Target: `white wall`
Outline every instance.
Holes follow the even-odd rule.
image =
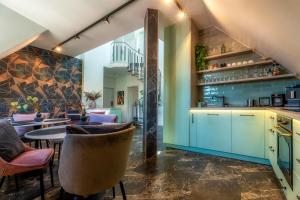
[[[111,53],[110,52],[111,42],[110,42],[103,45],[89,51],[81,55],[80,57],[83,61],[83,91],[101,91],[103,94],[103,77],[104,67],[108,64],[110,63],[110,57]],[[97,100],[96,105],[97,103],[97,108],[102,108],[103,106],[103,98],[101,98]],[[85,98],[83,95],[83,101],[85,104]]]
[[[45,28],[28,19],[8,8],[0,4],[0,22],[1,26],[0,37],[0,59],[5,57],[14,52],[26,46],[36,39],[42,33],[47,30]]]
[[[144,86],[143,82],[139,80],[135,77],[128,74],[127,76],[121,76],[115,79],[115,101],[114,103],[115,107],[121,109],[122,111],[123,116],[122,116],[125,121],[129,121],[127,114],[131,108],[132,107],[128,107],[128,87],[138,86],[138,90],[140,91],[143,90]],[[116,96],[117,98],[117,92],[120,91],[124,91],[124,105],[117,105]],[[141,95],[139,91],[139,97],[137,98],[141,98]]]

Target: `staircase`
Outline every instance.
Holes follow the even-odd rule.
[[[121,66],[127,67],[128,72],[130,72],[132,76],[134,76],[143,81],[144,77],[144,55],[131,47],[130,45],[125,42],[119,42],[115,41],[110,45],[112,45],[111,50],[112,48],[111,65],[112,66]]]

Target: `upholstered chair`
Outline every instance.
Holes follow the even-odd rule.
[[[113,187],[119,183],[122,191],[123,199],[126,199],[126,196],[123,184],[121,180],[125,173],[133,134],[135,127],[131,127],[129,128],[118,132],[102,134],[67,134],[64,141],[62,149],[60,162],[58,171],[60,183],[63,189],[70,194],[81,197],[84,197],[97,194]]]

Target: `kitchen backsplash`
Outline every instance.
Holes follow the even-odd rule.
[[[211,98],[215,95],[220,96],[225,96],[225,103],[228,103],[229,106],[245,106],[248,98],[254,99],[258,104],[258,97],[269,97],[275,93],[285,93],[285,87],[292,85],[300,84],[300,80],[293,79],[291,80],[281,80],[262,82],[253,82],[249,83],[231,84],[227,85],[209,86],[205,86],[201,88],[203,96],[201,100],[210,104],[214,104],[219,100]]]

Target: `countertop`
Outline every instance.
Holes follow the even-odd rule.
[[[200,110],[268,110],[275,113],[289,117],[293,119],[298,120],[300,121],[300,112],[289,111],[284,109],[285,108],[279,107],[193,107],[189,110],[193,111]]]

